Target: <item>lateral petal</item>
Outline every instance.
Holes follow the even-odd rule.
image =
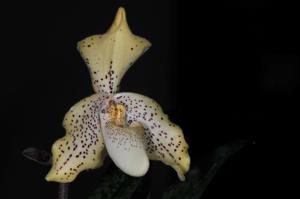
[[[100,105],[102,104],[101,98],[99,94],[95,94],[80,101],[72,107],[70,109],[66,114],[64,118],[63,125],[66,130],[66,135],[55,142],[52,147],[52,167],[46,177],[46,181],[54,181],[62,183],[72,182],[82,170],[93,169],[101,166],[105,155],[103,136],[102,138],[99,116]]]

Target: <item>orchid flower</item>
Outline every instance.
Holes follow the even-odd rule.
[[[139,94],[127,92],[117,92],[122,78],[131,65],[151,46],[149,41],[132,33],[128,26],[124,8],[119,8],[113,23],[105,34],[90,36],[79,42],[77,47],[89,70],[95,94],[85,98],[74,105],[65,115],[63,125],[66,131],[66,135],[55,142],[52,147],[52,167],[46,177],[46,181],[54,181],[62,183],[72,182],[81,171],[100,167],[108,154],[117,167],[128,175],[137,177],[145,175],[149,167],[149,160],[159,160],[175,169],[180,180],[185,180],[185,173],[189,170],[190,160],[188,152],[188,145],[185,140],[181,128],[169,120],[157,102],[147,97]]]

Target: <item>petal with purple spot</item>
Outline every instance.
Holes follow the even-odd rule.
[[[114,21],[109,30],[105,34],[99,35],[94,35],[86,38],[79,42],[78,43],[77,47],[82,57],[85,61],[89,69],[93,87],[95,92],[100,93],[104,93],[105,95],[114,94],[118,90],[120,82],[125,73],[130,67],[151,45],[149,41],[141,37],[134,35],[129,28],[126,18],[126,14],[124,8],[119,8]]]
[[[105,155],[104,143],[101,131],[99,114],[100,106],[102,102],[100,94],[95,94],[76,103],[66,114],[64,118],[63,125],[66,130],[66,135],[55,142],[52,147],[52,167],[46,177],[46,181],[54,181],[62,183],[65,183],[73,181],[81,171],[96,168],[101,166]]]
[[[114,95],[113,99],[115,103],[120,104],[126,107],[126,119],[129,124],[134,121],[141,123],[144,127],[145,131],[146,149],[150,160],[159,160],[175,169],[181,181],[185,179],[184,174],[189,170],[190,162],[190,157],[188,153],[188,145],[184,138],[183,132],[179,126],[171,122],[166,114],[165,115],[158,103],[151,99],[142,95],[133,93],[119,93]]]

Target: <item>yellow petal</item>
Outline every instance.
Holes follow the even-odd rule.
[[[80,172],[84,170],[97,168],[101,166],[105,155],[104,145],[99,118],[99,114],[101,99],[99,94],[95,94],[82,100],[72,107],[65,116],[63,125],[66,130],[66,135],[55,142],[52,147],[52,167],[46,177],[46,181],[54,181],[62,183],[72,182]]]
[[[118,93],[112,98],[116,103],[124,105],[126,108],[127,122],[130,123],[136,121],[142,124],[145,128],[146,148],[150,160],[159,160],[170,166],[175,169],[177,173],[180,180],[185,180],[184,174],[189,170],[190,162],[190,157],[188,153],[188,145],[185,140],[183,133],[180,127],[176,125],[169,120],[167,115],[164,114],[160,106],[153,100],[145,96],[133,93]]]
[[[124,8],[119,8],[114,21],[109,30],[104,34],[91,36],[79,42],[77,47],[82,57],[85,61],[89,69],[94,91],[98,93],[109,94],[115,93],[124,74],[129,68],[150,46],[150,42],[145,39],[135,35],[131,31],[127,23],[126,16]]]

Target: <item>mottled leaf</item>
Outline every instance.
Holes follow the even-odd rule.
[[[193,166],[187,176],[187,181],[174,185],[167,190],[164,194],[162,198],[165,199],[199,199],[202,195],[208,185],[212,180],[223,164],[232,156],[246,146],[252,143],[251,141],[247,140],[238,140],[223,145],[214,150],[205,157],[205,162],[203,162],[198,166]]]
[[[91,195],[88,199],[130,199],[134,193],[136,189],[140,183],[142,178],[139,178],[128,176],[118,169],[114,168],[114,169],[106,174],[101,180],[101,182],[98,187]]]

